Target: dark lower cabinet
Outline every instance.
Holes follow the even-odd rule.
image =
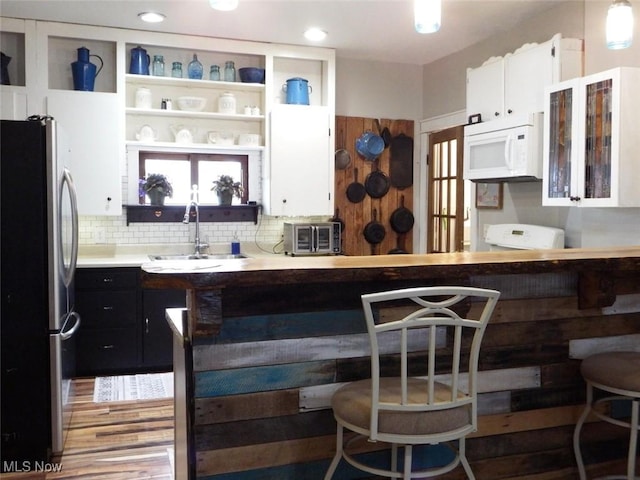
[[[80,313],[82,322],[77,341],[77,376],[112,375],[167,370],[172,369],[172,341],[171,332],[165,318],[164,309],[171,307],[185,307],[186,295],[184,291],[141,290],[139,278],[140,269],[133,267],[113,268],[83,268],[77,270],[75,283],[76,295],[76,310]]]
[[[143,298],[142,349],[142,364],[145,369],[162,369],[172,366],[173,352],[173,345],[172,334],[165,316],[165,308],[186,307],[186,293],[182,290],[155,290],[145,289],[142,294]]]

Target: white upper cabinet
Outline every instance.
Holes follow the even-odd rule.
[[[47,113],[55,118],[65,130],[69,137],[71,152],[71,163],[70,167],[76,187],[78,200],[78,213],[82,215],[120,215],[122,211],[122,195],[120,162],[122,143],[114,140],[120,138],[121,115],[116,95],[112,93],[51,90],[47,98]]]
[[[293,46],[60,23],[3,18],[0,36],[4,53],[13,56],[9,70],[13,85],[0,85],[0,118],[23,119],[30,115],[50,114],[61,122],[71,139],[75,183],[78,189],[80,213],[86,215],[121,215],[123,203],[137,203],[138,152],[152,149],[247,155],[249,160],[249,183],[261,198],[253,197],[270,215],[333,215],[333,137],[331,133],[335,120],[335,50]],[[99,71],[92,91],[75,91],[71,65],[77,61],[81,47],[88,50],[89,60]],[[287,100],[283,87],[288,79],[305,79],[309,86],[309,105],[285,105]],[[139,46],[148,52],[150,64],[150,76],[130,73],[131,51]],[[244,67],[265,68],[265,83],[242,83],[238,71]],[[180,108],[179,97],[203,97],[207,104],[200,112]],[[189,78],[188,66],[195,53],[203,66],[202,79]],[[224,81],[224,67],[227,61],[235,62],[236,82]],[[164,61],[164,75],[153,75],[153,59],[162,54]],[[234,110],[220,109],[219,99],[230,94],[236,102]],[[136,100],[137,92],[146,90],[150,94],[151,104],[141,106]],[[182,78],[176,78],[171,74],[174,61],[182,64]],[[210,79],[211,65],[220,66],[221,80]],[[129,185],[125,201],[121,198],[123,171]],[[171,99],[172,109],[162,109],[162,99]],[[144,126],[146,132],[153,132],[152,138],[139,136]],[[191,133],[186,142],[183,134],[177,140],[175,132]],[[303,158],[313,168],[298,168]],[[297,114],[292,117],[285,114],[290,109]]]
[[[333,208],[333,162],[327,162],[327,158],[331,158],[332,142],[330,121],[331,115],[328,107],[315,107],[299,105],[275,105],[271,113],[271,153],[269,162],[265,162],[264,175],[269,188],[265,198],[265,210],[271,215],[299,216],[322,215],[331,215]]]
[[[467,70],[467,116],[481,114],[482,121],[502,119],[510,115],[520,115],[544,111],[544,88],[559,81],[576,77],[582,75],[582,41],[575,39],[564,39],[557,33],[551,40],[540,44],[526,44],[514,52],[501,57],[492,57],[479,67]]]
[[[637,88],[640,83],[640,68],[621,67],[565,82],[547,88],[544,129],[543,205],[594,207],[640,207],[640,189],[638,185],[638,153],[640,149],[640,94]]]

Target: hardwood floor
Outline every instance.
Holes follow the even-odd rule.
[[[90,480],[173,480],[173,399],[93,403],[94,378],[73,380],[76,391],[71,420],[71,426],[62,457],[54,460],[48,467],[59,471],[0,474],[2,480]]]

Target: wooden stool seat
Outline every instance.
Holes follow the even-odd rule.
[[[587,479],[579,442],[581,429],[588,415],[592,413],[603,421],[630,429],[630,435],[626,475],[612,475],[600,478],[606,479],[638,480],[640,477],[636,476],[637,446],[639,425],[640,397],[640,352],[606,352],[593,355],[587,358],[582,362],[580,371],[587,385],[587,400],[585,408],[576,425],[574,433],[574,448],[579,474],[581,480]],[[629,422],[614,418],[599,412],[593,408],[596,404],[614,400],[626,400],[631,402],[631,418]],[[594,401],[594,388],[614,395],[606,396]]]

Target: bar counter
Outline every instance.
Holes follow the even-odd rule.
[[[175,328],[174,367],[176,382],[176,479],[321,479],[335,448],[335,425],[329,403],[331,394],[341,383],[369,377],[369,355],[360,301],[360,294],[410,286],[451,284],[495,288],[503,293],[485,334],[480,359],[479,429],[468,442],[468,456],[477,479],[522,478],[554,471],[559,475],[539,478],[576,478],[570,434],[584,402],[584,385],[579,374],[579,359],[603,349],[638,349],[640,344],[640,247],[349,257],[276,257],[221,260],[156,261],[143,265],[143,287],[186,290],[188,311],[170,316]],[[597,422],[584,427],[584,453],[590,474],[601,474],[624,460],[626,432]],[[363,454],[383,456],[384,444],[363,445]],[[335,478],[359,478],[343,465]],[[440,478],[463,479],[461,468]],[[435,447],[429,454],[436,463],[443,453]]]

